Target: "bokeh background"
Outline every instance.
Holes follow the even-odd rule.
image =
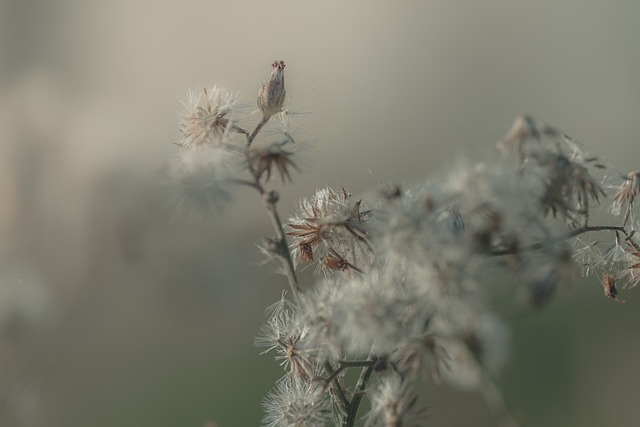
[[[272,231],[255,193],[240,189],[222,211],[200,221],[171,220],[157,174],[178,136],[177,113],[188,89],[220,83],[251,103],[273,60],[284,59],[290,107],[305,114],[294,116],[294,136],[306,145],[303,173],[281,191],[285,217],[299,198],[324,185],[345,185],[355,194],[375,190],[382,181],[411,182],[447,174],[460,158],[487,158],[517,113],[528,113],[569,133],[624,172],[639,168],[640,66],[640,3],[633,1],[562,0],[512,1],[284,1],[4,0],[0,2],[0,426],[199,427],[214,421],[219,427],[260,425],[262,399],[282,369],[253,347],[253,338],[264,318],[263,309],[276,300],[287,284],[268,266],[256,266],[261,257],[253,244]],[[598,282],[585,279],[564,290],[547,308],[510,321],[512,352],[500,378],[506,395],[530,426],[630,426],[638,424],[640,290],[623,293],[624,306],[604,298]],[[477,394],[428,385],[426,393],[432,425],[496,426],[496,420]]]

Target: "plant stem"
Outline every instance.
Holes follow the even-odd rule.
[[[356,385],[349,407],[348,416],[343,423],[343,427],[354,427],[360,403],[364,395],[365,388],[373,372],[375,363],[377,362],[377,358],[371,358],[371,365],[363,369]]]
[[[253,140],[264,125],[268,121],[269,117],[263,117],[250,136],[247,137],[247,144],[244,152],[246,163],[253,180],[252,182],[241,182],[252,187],[261,195],[276,234],[278,254],[282,262],[290,287],[296,301],[301,291],[292,257],[288,245],[285,232],[277,210],[278,194],[274,191],[267,191],[260,181],[260,177],[257,173],[252,163],[249,149]]]
[[[265,115],[263,117],[254,130],[248,137],[247,140],[247,148],[249,148],[252,143],[257,135],[265,124],[269,121],[270,117]]]
[[[502,249],[496,249],[492,251],[491,255],[496,256],[500,256],[516,254],[523,252],[538,250],[553,244],[560,243],[569,239],[588,232],[605,231],[613,231],[622,232],[625,236],[629,236],[629,234],[625,228],[621,226],[585,226],[548,240],[539,242],[523,247],[514,247]],[[633,245],[633,242],[629,243]]]

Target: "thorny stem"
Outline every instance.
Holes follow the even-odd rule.
[[[513,247],[502,249],[496,249],[492,251],[491,255],[498,256],[517,254],[521,252],[525,252],[538,250],[553,244],[560,243],[569,239],[588,232],[607,231],[612,231],[621,232],[628,238],[626,239],[634,248],[638,245],[630,239],[631,235],[623,226],[585,226],[576,229],[564,234],[548,240],[539,242],[523,247]]]
[[[247,144],[244,153],[247,165],[254,182],[242,181],[245,185],[249,185],[257,190],[263,199],[276,234],[278,255],[282,262],[291,289],[296,301],[301,291],[295,269],[292,256],[288,246],[282,223],[279,216],[276,205],[278,200],[277,193],[267,191],[260,181],[260,177],[256,172],[251,161],[249,151],[250,146],[253,140],[264,125],[268,121],[269,117],[265,116],[247,139]]]

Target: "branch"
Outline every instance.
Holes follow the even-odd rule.
[[[517,254],[523,252],[539,250],[551,245],[563,242],[571,238],[588,232],[605,231],[612,231],[621,232],[628,238],[630,238],[630,234],[623,226],[584,226],[559,236],[550,239],[546,241],[537,242],[528,246],[520,247],[513,247],[502,249],[496,249],[491,252],[491,256],[500,256]],[[630,241],[630,239],[626,239],[631,245],[635,247],[635,242]]]
[[[257,173],[251,161],[249,150],[251,144],[253,140],[264,125],[268,121],[269,117],[263,118],[248,138],[247,136],[247,144],[244,153],[247,166],[253,180],[252,182],[244,181],[239,182],[254,188],[260,194],[264,203],[276,234],[276,245],[277,253],[281,260],[291,289],[296,301],[301,291],[296,273],[295,268],[282,223],[277,210],[278,194],[274,191],[267,191],[260,181],[260,177]]]

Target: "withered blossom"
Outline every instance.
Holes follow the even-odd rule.
[[[599,204],[601,196],[607,196],[596,179],[592,177],[586,167],[562,154],[542,152],[531,157],[547,172],[544,178],[545,184],[545,190],[541,198],[541,203],[546,214],[550,212],[555,216],[559,216],[577,223],[576,215],[587,219],[589,212],[589,198]]]
[[[249,152],[249,159],[252,164],[255,176],[258,180],[265,176],[265,182],[269,180],[274,169],[278,172],[283,182],[291,180],[290,169],[300,170],[292,159],[294,155],[293,151],[286,150],[283,146],[287,143],[275,143],[266,147],[256,148],[252,148]]]
[[[255,341],[257,346],[267,348],[262,353],[266,353],[272,350],[277,351],[276,360],[282,360],[281,366],[289,367],[290,373],[307,380],[314,370],[313,353],[303,347],[303,341],[307,334],[307,329],[301,321],[296,307],[283,296],[280,301],[266,310],[271,313],[268,322],[262,327],[258,336]]]
[[[195,147],[205,143],[221,142],[224,135],[228,132],[234,132],[248,134],[248,132],[232,123],[230,116],[238,109],[236,95],[219,86],[215,86],[211,88],[204,88],[201,93],[190,91],[188,95],[188,100],[184,104],[186,111],[181,119],[180,128],[182,135],[179,145],[186,148]]]
[[[368,220],[369,211],[363,208],[361,199],[353,202],[349,193],[344,189],[337,191],[330,188],[320,190],[311,198],[304,198],[299,202],[300,213],[289,221],[287,235],[291,237],[293,242],[293,251],[297,261],[303,263],[328,257],[328,264],[322,264],[326,267],[338,265],[337,260],[341,259],[350,265],[350,269],[358,268],[358,263],[362,257],[369,255],[368,236],[365,226]]]
[[[630,261],[630,265],[622,270],[618,275],[618,279],[624,278],[626,282],[624,286],[626,288],[631,288],[637,286],[640,281],[640,252],[635,251],[629,254]]]
[[[275,388],[266,397],[263,402],[265,413],[262,423],[263,427],[304,426],[327,426],[332,420],[329,396],[325,391],[322,383],[318,381],[306,380],[295,376],[293,377],[286,377],[277,382]]]
[[[396,374],[391,374],[382,378],[380,382],[371,390],[368,393],[371,403],[371,409],[366,418],[365,427],[418,427],[423,426],[427,416],[426,411],[426,407],[422,406],[418,403],[418,396],[415,390],[407,380]]]
[[[633,171],[628,174],[618,189],[614,197],[611,209],[615,215],[619,215],[622,208],[626,205],[627,207],[622,225],[625,226],[629,218],[634,203],[637,196],[640,191],[640,171]]]

